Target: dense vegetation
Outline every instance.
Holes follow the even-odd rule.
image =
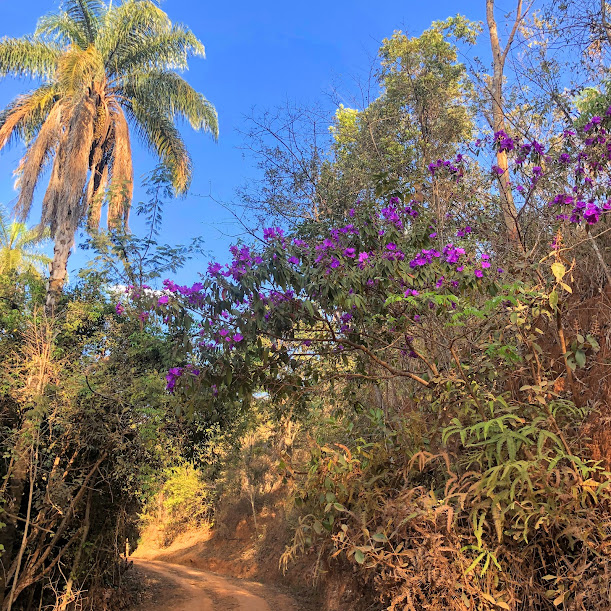
[[[162,145],[156,150],[166,163],[146,177],[149,200],[136,208],[148,220],[147,238],[136,237],[117,225],[87,241],[93,262],[61,293],[46,285],[30,249],[37,235],[18,223],[1,222],[3,262],[0,290],[1,427],[3,496],[0,608],[111,609],[125,603],[123,552],[136,544],[138,526],[157,519],[168,543],[186,524],[214,523],[228,498],[247,499],[257,535],[260,504],[283,499],[292,535],[279,562],[286,572],[307,565],[312,576],[339,571],[360,592],[362,608],[425,610],[603,610],[611,608],[611,457],[608,384],[610,311],[611,103],[606,74],[611,32],[604,3],[544,4],[538,12],[517,2],[504,43],[500,40],[492,0],[487,0],[487,27],[492,54],[492,71],[459,62],[460,49],[485,44],[483,26],[460,16],[437,22],[416,38],[397,31],[382,44],[374,99],[359,110],[340,106],[318,133],[322,110],[288,108],[285,114],[251,118],[250,145],[261,170],[261,182],[245,186],[240,196],[251,218],[252,237],[233,246],[227,263],[208,261],[196,284],[182,285],[179,268],[199,253],[199,242],[187,247],[158,245],[164,201],[186,185]],[[42,21],[41,37],[96,9],[101,33],[109,15],[157,16],[166,30],[170,24],[150,2],[131,0],[112,7],[80,1],[64,14]],[[155,98],[166,121],[195,110]],[[67,53],[86,54],[104,39],[95,35],[79,48],[73,39]],[[116,193],[110,188],[102,201],[117,212]],[[87,143],[90,179],[97,148]],[[15,112],[12,106],[0,118],[0,133]],[[7,72],[1,53],[15,42],[0,42],[0,72]],[[63,173],[59,143],[53,167]],[[193,127],[215,126],[209,115]]]

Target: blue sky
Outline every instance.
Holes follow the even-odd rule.
[[[161,5],[173,21],[186,23],[206,46],[207,59],[193,59],[186,79],[213,102],[219,114],[220,136],[217,144],[210,137],[185,128],[183,132],[193,158],[195,171],[191,190],[193,194],[208,194],[230,206],[236,201],[235,190],[248,179],[257,175],[252,161],[239,148],[245,142],[237,130],[245,129],[245,118],[254,108],[263,110],[283,105],[287,100],[302,105],[328,102],[331,90],[342,92],[348,102],[351,98],[354,77],[365,76],[382,39],[398,28],[416,36],[434,20],[443,19],[459,12],[474,20],[483,20],[484,0],[438,0],[433,3],[412,0],[373,2],[369,0],[333,1],[314,0],[307,3],[266,0],[259,2],[234,1],[230,3],[189,0],[165,0]],[[202,236],[213,258],[225,261],[228,246],[240,232],[228,211],[211,199],[190,195],[167,205],[161,241],[167,243],[184,243],[196,236]],[[34,31],[37,17],[56,8],[58,0],[0,0],[0,36],[21,36]],[[0,202],[10,207],[15,197],[12,173],[20,157],[21,147],[15,146],[0,153]],[[31,86],[30,82],[5,79],[0,82],[0,107]],[[135,150],[135,179],[154,167],[155,160],[136,145]],[[78,251],[71,256],[68,267],[72,272],[86,261],[86,253]],[[204,266],[199,262],[187,267],[181,275],[192,280]],[[134,218],[130,226],[136,233],[143,231],[141,222]],[[34,209],[30,222],[35,223],[38,209]],[[137,188],[135,202],[143,197]]]

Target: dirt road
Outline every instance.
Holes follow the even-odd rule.
[[[298,611],[299,608],[291,598],[262,584],[223,577],[216,574],[185,566],[150,560],[134,559],[135,569],[146,577],[148,597],[135,611]]]

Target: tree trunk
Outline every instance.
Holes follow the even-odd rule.
[[[3,516],[6,526],[0,530],[0,543],[4,548],[0,561],[0,609],[4,604],[5,596],[7,592],[7,573],[14,559],[15,544],[19,535],[17,524],[25,490],[25,486],[29,470],[31,447],[30,433],[31,427],[31,421],[27,418],[19,433],[15,449],[15,457],[12,472],[6,475],[10,478],[7,493]]]
[[[515,23],[504,50],[501,49],[496,22],[494,15],[494,0],[486,0],[486,13],[493,58],[493,74],[491,80],[491,86],[493,129],[495,133],[505,129],[505,119],[503,103],[503,76],[505,61],[522,16],[521,12],[522,0],[518,0]],[[497,165],[503,172],[499,177],[499,188],[503,218],[509,243],[515,248],[524,251],[524,247],[521,241],[517,212],[510,184],[508,172],[508,160],[506,151],[498,151],[497,156]]]
[[[33,497],[36,476],[38,457],[38,448],[30,463],[29,472],[30,485],[27,509],[24,529],[20,548],[17,556],[16,565],[12,586],[9,595],[8,603],[6,605],[7,611],[11,611],[13,603],[15,602],[15,596],[16,588],[25,550],[27,546],[28,540],[29,529],[31,522],[31,517]],[[32,457],[32,451],[30,451],[30,457]]]
[[[90,527],[90,513],[92,494],[92,489],[90,489],[88,495],[83,526],[83,532],[81,538],[80,544],[75,554],[70,574],[62,600],[57,611],[66,611],[68,605],[72,602],[74,581],[80,565],[82,555],[87,539]]]
[[[75,240],[75,230],[70,222],[71,214],[68,219],[58,228],[55,237],[54,250],[54,254],[50,269],[50,274],[46,299],[46,315],[53,318],[56,306],[61,296],[67,273],[67,264],[70,253]]]

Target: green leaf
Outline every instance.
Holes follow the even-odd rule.
[[[558,304],[559,299],[557,291],[555,289],[550,293],[549,298],[549,303],[551,307],[555,310]]]
[[[584,351],[582,350],[577,350],[575,353],[575,360],[578,366],[583,367],[585,367],[586,361],[586,355]]]
[[[482,553],[477,556],[477,557],[466,570],[465,574],[468,574],[475,569],[475,568],[479,563],[486,555],[486,552],[482,552]]]
[[[377,542],[386,542],[387,540],[387,538],[385,534],[383,533],[377,533],[372,536],[372,539]]]
[[[600,350],[600,346],[598,342],[592,335],[588,334],[586,337],[587,342],[588,342],[594,351],[597,352]]]
[[[360,549],[356,549],[354,556],[355,560],[358,564],[363,564],[365,560],[365,557],[363,553]]]

